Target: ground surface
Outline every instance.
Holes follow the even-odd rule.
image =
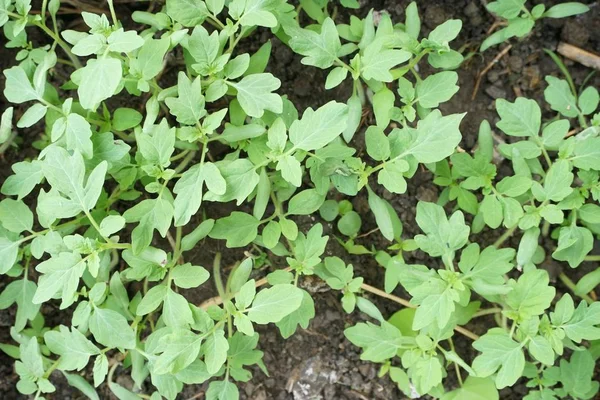
[[[291,339],[283,340],[275,329],[269,327],[261,329],[260,347],[265,352],[264,361],[271,374],[267,377],[257,369],[251,382],[240,386],[242,399],[288,399],[301,400],[316,399],[341,400],[400,399],[405,398],[388,378],[377,378],[377,365],[360,361],[358,349],[344,339],[343,331],[346,326],[357,322],[361,317],[344,313],[334,292],[315,293],[316,316],[307,330],[297,332]],[[505,45],[490,49],[483,54],[476,54],[458,70],[461,90],[452,100],[441,107],[444,113],[468,112],[461,126],[463,137],[461,147],[468,151],[473,148],[479,123],[484,119],[495,122],[494,99],[501,97],[513,100],[517,94],[541,101],[545,75],[558,73],[556,66],[544,52],[544,48],[554,49],[560,40],[591,50],[600,49],[600,30],[585,28],[599,25],[600,17],[600,4],[595,3],[588,14],[567,20],[551,20],[538,25],[531,36],[520,42],[512,42],[512,48],[489,72],[482,82],[474,101],[471,97],[477,74],[492,60]],[[269,70],[283,82],[279,93],[287,94],[301,111],[309,106],[315,108],[333,99],[345,102],[350,89],[343,86],[332,91],[324,90],[325,73],[318,69],[301,66],[299,57],[266,31],[254,35],[240,45],[252,52],[267,40],[272,39],[273,49]],[[479,0],[430,0],[419,2],[424,34],[450,17],[463,20],[463,29],[453,47],[463,49],[465,54],[476,50],[494,21]],[[407,193],[401,196],[379,193],[392,202],[404,225],[404,237],[411,237],[419,233],[414,223],[415,207],[418,200],[435,201],[439,193],[429,172],[419,171],[409,183]],[[381,288],[383,284],[383,270],[369,256],[348,256],[332,238],[327,249],[327,255],[338,255],[354,265],[358,275],[364,276],[366,282]],[[41,134],[39,126],[23,132],[20,149],[10,149],[0,161],[0,181],[10,174],[10,164],[35,154],[29,144]],[[229,265],[242,257],[242,252],[227,250],[222,243],[208,240],[187,260],[200,265],[210,266],[216,252],[223,252],[224,265]],[[0,399],[23,399],[14,389],[16,381],[11,359],[0,352]],[[371,9],[390,12],[394,21],[404,21],[404,9],[409,1],[364,1],[358,15],[363,16]],[[64,400],[85,398],[69,386],[58,372],[51,377],[58,391],[46,398]],[[365,192],[352,200],[355,208],[363,217],[363,231],[367,232],[376,226],[368,208]],[[0,342],[10,341],[8,331],[14,318],[14,309],[0,311]],[[184,388],[181,399],[204,398],[205,385],[195,385]],[[474,356],[469,340],[459,337],[456,343],[459,352],[469,363]],[[518,384],[501,392],[501,399],[521,399],[526,388]],[[63,314],[57,316],[56,310],[46,305],[43,310],[50,325],[60,323],[70,316]],[[379,234],[372,234],[359,242],[383,250],[387,244]],[[567,63],[577,84],[582,82],[590,71],[579,65]],[[209,205],[203,210],[213,219],[226,215],[232,210],[220,205],[213,207]],[[190,294],[189,299],[198,303],[215,295],[212,289],[203,288]],[[493,319],[480,318],[468,328],[482,334],[494,323]],[[0,68],[4,69],[13,64],[14,52],[0,48]],[[489,245],[501,232],[484,232],[473,239]],[[395,305],[372,298],[388,316],[398,309]],[[411,260],[430,265],[437,264],[418,251]],[[117,382],[126,387],[132,384],[128,375],[117,370]],[[128,15],[129,2],[117,2],[118,15]],[[544,265],[555,277],[562,266],[550,262]],[[107,388],[103,386],[99,388],[102,399],[114,399]],[[364,152],[364,143],[358,133],[354,144],[360,152]],[[338,15],[338,21],[347,22],[348,14],[342,10]],[[307,229],[315,222],[307,218],[299,224]],[[335,228],[324,222],[325,232],[335,234]],[[78,16],[68,16],[69,25],[76,26]],[[575,272],[580,275],[591,267],[584,265]],[[282,266],[282,260],[272,259],[273,265]],[[5,99],[1,97],[0,111],[6,107]],[[7,282],[0,279],[0,292]],[[599,77],[593,77],[596,87],[600,82]],[[104,2],[90,2],[97,7]],[[565,289],[557,283],[558,292]],[[406,296],[399,289],[397,295]],[[0,86],[4,84],[0,75]]]

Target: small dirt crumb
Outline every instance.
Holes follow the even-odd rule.
[[[495,70],[492,70],[487,73],[487,80],[491,83],[498,81],[499,77],[499,72]]]
[[[417,190],[417,196],[416,196],[419,201],[432,202],[436,202],[438,198],[437,192],[430,187],[426,186],[420,186]]]
[[[485,93],[489,96],[494,99],[502,98],[506,98],[507,92],[501,87],[499,87],[495,85],[490,85],[485,89]]]
[[[524,64],[522,58],[518,56],[510,56],[508,60],[508,64],[510,69],[515,72],[520,72],[522,69]]]
[[[588,30],[589,28],[576,19],[568,19],[565,24],[562,30],[561,35],[562,40],[576,46],[582,47],[586,45],[590,37]]]
[[[479,8],[475,2],[473,1],[471,1],[466,7],[464,11],[465,15],[470,17],[481,14],[480,13]]]
[[[443,7],[436,4],[427,6],[424,19],[425,23],[428,27],[432,29],[446,21],[449,17]]]

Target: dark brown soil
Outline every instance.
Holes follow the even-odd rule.
[[[360,351],[344,338],[342,330],[362,319],[358,313],[349,316],[342,311],[336,292],[315,293],[316,316],[307,330],[301,330],[288,340],[283,340],[274,326],[260,329],[260,348],[265,352],[264,361],[270,373],[267,377],[259,369],[254,369],[254,377],[249,383],[239,385],[242,399],[290,399],[299,400],[318,399],[355,400],[405,398],[388,378],[377,378],[378,365],[359,361]],[[544,48],[555,49],[559,39],[592,50],[600,50],[600,30],[585,28],[597,26],[600,19],[600,4],[588,0],[592,8],[586,15],[575,18],[543,21],[530,36],[521,41],[512,42],[513,48],[485,76],[473,102],[471,98],[477,75],[505,45],[490,49],[483,54],[477,53],[458,70],[461,89],[453,99],[441,107],[443,113],[468,112],[461,127],[463,135],[462,148],[469,151],[474,147],[479,124],[485,118],[493,125],[497,120],[494,105],[495,98],[515,99],[517,94],[538,100],[542,104],[545,74],[559,75],[557,67],[544,52]],[[324,90],[326,73],[319,69],[303,66],[298,56],[265,30],[242,42],[244,50],[253,51],[270,38],[273,48],[269,70],[283,82],[279,93],[287,95],[301,111],[310,106],[315,108],[332,99],[343,101],[348,97],[349,87],[342,86],[332,91]],[[494,20],[478,0],[422,0],[419,5],[424,34],[450,17],[463,20],[463,29],[453,48],[464,48],[464,53],[475,52]],[[411,237],[420,232],[414,221],[417,200],[436,201],[439,191],[427,170],[421,170],[409,182],[407,194],[397,196],[383,191],[379,194],[391,201],[404,224],[404,237]],[[338,255],[355,266],[356,274],[365,277],[366,283],[383,287],[383,271],[370,256],[348,256],[332,237],[327,248],[327,255]],[[36,154],[28,145],[41,134],[39,126],[21,132],[22,138],[17,140],[18,148],[9,149],[0,161],[0,180],[10,174],[10,164]],[[231,265],[243,256],[243,251],[227,250],[222,242],[208,240],[187,260],[208,267],[217,252],[223,253],[223,265]],[[357,12],[362,17],[371,9],[390,12],[394,21],[403,21],[408,0],[361,0],[362,8]],[[17,379],[10,359],[0,351],[0,399],[21,399],[14,387]],[[69,386],[59,373],[54,373],[51,378],[58,391],[45,397],[49,399],[81,399],[82,394]],[[363,218],[362,232],[367,232],[376,227],[363,192],[351,201]],[[8,331],[14,319],[14,309],[0,311],[0,342],[10,342]],[[215,295],[214,288],[203,288],[197,291],[187,291],[188,299],[198,304]],[[458,351],[469,363],[475,355],[468,340],[460,336],[455,339]],[[214,206],[206,202],[202,209],[209,217],[216,218],[229,214],[234,207]],[[523,383],[502,391],[501,399],[521,399],[527,391]],[[389,243],[375,233],[360,240],[361,244],[384,250]],[[184,388],[181,399],[202,398],[207,385],[194,385]],[[591,70],[566,61],[577,85],[581,84]],[[468,326],[472,331],[481,334],[494,325],[493,319],[481,318]],[[489,245],[503,232],[485,230],[473,240]],[[14,53],[1,47],[0,52],[0,68],[6,68],[14,63]],[[388,317],[398,309],[395,304],[371,298]],[[439,262],[417,251],[410,260],[434,266]],[[60,323],[69,317],[47,309],[48,325]],[[117,369],[117,382],[130,388],[132,383],[126,372]],[[101,399],[114,399],[104,384],[99,389]],[[308,228],[315,222],[308,218],[298,221],[301,228]],[[358,132],[354,145],[364,152],[364,142]],[[336,227],[324,222],[325,233],[336,234]],[[337,21],[347,22],[349,14],[341,9]],[[118,9],[119,15],[127,15],[128,3]],[[578,276],[591,267],[584,265],[575,271]],[[10,279],[1,277],[0,292]],[[448,388],[452,387],[452,374],[445,381]],[[272,259],[272,263],[281,268],[282,260]],[[600,80],[596,75],[591,82],[598,87]],[[78,24],[77,18],[68,20],[71,26]],[[557,283],[558,292],[563,292],[567,289]],[[0,74],[0,86],[4,85],[4,77]],[[265,271],[257,271],[256,276],[263,276]],[[511,244],[518,244],[518,238],[513,238]],[[7,106],[2,97],[2,110]],[[399,288],[397,295],[406,296]],[[563,266],[554,264],[555,271]],[[547,5],[558,1],[543,1]]]

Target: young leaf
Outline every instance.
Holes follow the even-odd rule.
[[[302,290],[291,284],[279,284],[267,289],[261,290],[256,296],[248,313],[248,317],[254,322],[260,324],[276,323],[280,321],[285,317],[295,311],[300,307],[304,295]]]

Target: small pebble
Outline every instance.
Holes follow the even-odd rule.
[[[491,86],[486,87],[485,92],[487,95],[494,99],[502,98],[506,98],[507,92],[502,88],[498,87],[494,85],[489,85]]]

